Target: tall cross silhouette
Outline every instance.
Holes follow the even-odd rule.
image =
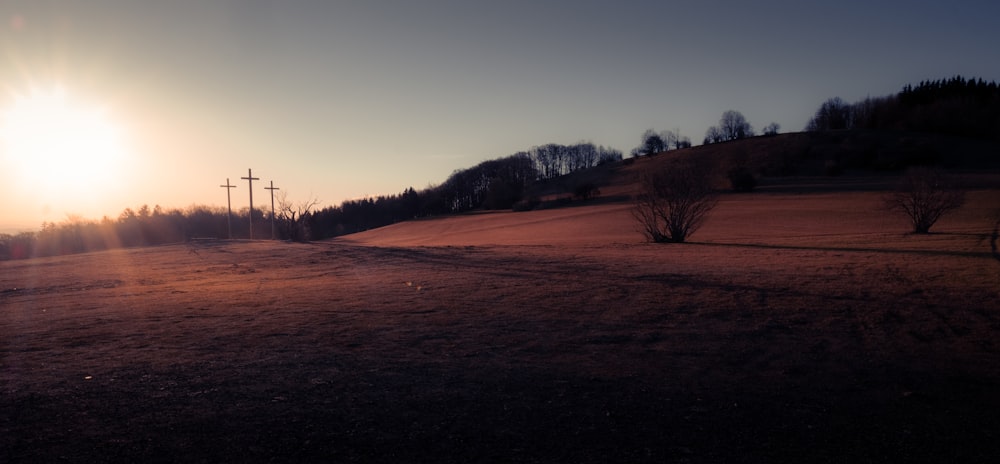
[[[250,234],[250,239],[253,240],[254,239],[253,228],[253,203],[252,184],[253,180],[260,180],[252,176],[252,170],[248,168],[248,176],[240,178],[244,180],[248,180],[250,193],[249,192],[250,210],[250,224],[249,228]]]
[[[271,218],[271,229],[272,235],[271,239],[274,240],[275,238],[275,218],[274,195],[274,190],[279,190],[279,188],[273,186],[273,179],[270,183],[270,187],[265,187],[265,189],[270,190],[272,211]]]
[[[231,185],[228,177],[225,185],[220,185],[220,187],[227,188],[227,212],[228,210],[227,218],[227,222],[228,238],[232,240],[232,236],[231,217],[232,216],[231,209],[231,197],[230,192],[232,188],[236,188],[236,185]]]

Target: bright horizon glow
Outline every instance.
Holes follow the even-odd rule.
[[[123,169],[128,157],[126,138],[121,127],[112,118],[108,110],[94,103],[78,98],[60,85],[47,88],[33,87],[27,92],[14,94],[8,107],[0,108],[0,159],[7,174],[7,189],[13,191],[20,203],[39,202],[46,212],[57,208],[65,212],[63,218],[78,215],[86,219],[95,219],[82,215],[96,211],[92,199],[107,199],[103,193],[115,190],[116,185],[126,173]]]
[[[16,171],[16,175],[24,186],[36,186],[46,190],[84,187],[94,182],[107,182],[121,174],[118,170],[125,153],[121,131],[108,117],[106,110],[73,100],[63,88],[47,91],[32,90],[29,94],[16,96],[13,105],[0,113],[0,135],[6,160]]]
[[[6,105],[0,108],[0,165],[5,175],[3,189],[13,208],[21,212],[15,217],[5,217],[0,232],[12,232],[22,230],[37,230],[42,222],[60,222],[70,218],[96,220],[108,214],[108,204],[117,200],[128,185],[122,179],[133,174],[135,164],[131,158],[129,139],[123,125],[116,121],[112,112],[97,99],[81,97],[62,85],[34,85],[24,92],[10,92]]]

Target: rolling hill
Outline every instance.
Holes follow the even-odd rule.
[[[950,222],[963,232],[987,233],[1000,206],[1000,145],[996,142],[935,135],[876,131],[846,131],[819,133],[792,133],[675,150],[600,166],[533,185],[531,194],[542,200],[534,211],[485,211],[408,221],[342,237],[346,241],[379,245],[458,246],[493,244],[520,245],[633,243],[643,240],[630,213],[640,174],[683,159],[707,160],[714,168],[713,184],[722,194],[720,202],[703,229],[694,236],[695,241],[733,242],[744,236],[753,236],[755,243],[783,243],[789,240],[782,231],[792,231],[796,237],[832,237],[837,246],[846,246],[859,235],[902,234],[908,230],[904,218],[886,214],[881,207],[881,195],[894,187],[904,166],[929,162],[945,165],[970,192],[968,204],[952,218],[943,219],[943,228]],[[747,167],[759,180],[759,186],[751,193],[732,193],[726,173],[734,167]],[[585,201],[572,198],[573,186],[589,182],[600,188],[600,197]],[[744,234],[740,229],[748,226],[774,228],[771,234]]]

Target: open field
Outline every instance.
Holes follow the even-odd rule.
[[[941,221],[931,236],[908,236],[903,219],[877,211],[878,195],[868,192],[726,195],[692,244],[647,245],[635,230],[625,203],[520,213],[488,213],[405,223],[321,243],[210,242],[0,263],[0,461],[235,462],[996,462],[1000,455],[1000,262],[991,257],[987,237],[1000,204],[996,190],[972,192],[967,207]]]

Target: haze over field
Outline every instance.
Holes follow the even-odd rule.
[[[7,118],[22,100],[38,97],[67,111],[59,124],[36,126],[40,140],[70,140],[64,144],[41,143],[44,155],[24,157],[5,143],[0,161],[0,231],[37,229],[42,221],[63,221],[69,213],[95,219],[143,204],[183,208],[193,203],[226,205],[222,182],[235,182],[234,207],[246,207],[246,168],[300,200],[311,193],[330,206],[349,198],[398,192],[442,182],[453,170],[550,142],[566,144],[587,140],[629,152],[645,129],[678,130],[697,143],[725,110],[740,110],[758,129],[776,121],[787,131],[800,131],[821,101],[837,95],[849,101],[897,92],[904,84],[958,74],[999,79],[997,2],[694,2],[619,1],[615,2],[332,2],[301,0],[273,3],[188,0],[165,2],[7,0],[0,4],[0,109]]]

